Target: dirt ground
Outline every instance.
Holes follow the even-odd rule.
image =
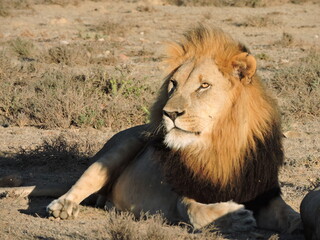
[[[261,8],[233,7],[181,7],[164,4],[160,1],[115,1],[84,2],[74,5],[35,5],[25,9],[12,10],[9,17],[0,17],[0,41],[4,42],[22,36],[46,45],[58,42],[63,45],[84,40],[84,35],[91,34],[85,31],[88,27],[104,20],[110,20],[127,26],[125,37],[112,35],[113,40],[121,42],[121,47],[109,49],[120,62],[132,66],[136,74],[147,75],[152,85],[160,86],[162,77],[162,67],[158,60],[164,55],[162,45],[165,41],[175,39],[190,26],[200,23],[211,24],[221,28],[247,45],[254,55],[260,56],[258,70],[263,79],[269,79],[278,67],[294,64],[309,50],[319,46],[320,26],[320,5],[311,3],[299,4],[289,4]],[[18,176],[15,180],[19,184],[20,178],[23,186],[59,184],[70,186],[90,163],[89,157],[104,144],[118,129],[104,128],[97,130],[89,128],[53,129],[47,130],[31,127],[4,126],[0,128],[0,177],[11,175]],[[139,239],[134,237],[122,238],[112,235],[108,229],[110,225],[110,212],[82,205],[78,219],[65,221],[54,220],[46,217],[45,207],[53,198],[19,198],[0,196],[0,239]],[[320,182],[320,119],[298,119],[284,124],[284,130],[287,136],[284,140],[286,163],[281,172],[280,178],[284,199],[297,210],[304,195]],[[75,144],[76,150],[66,147],[50,150],[63,152],[62,156],[53,159],[41,156],[38,148],[46,141],[47,147],[59,137],[68,144]],[[303,239],[302,235],[291,236],[260,231],[256,234],[241,234],[224,237],[231,239]],[[281,41],[284,32],[290,34],[294,40],[289,48],[277,43]],[[185,233],[183,239],[207,239],[208,235]],[[109,37],[101,36],[97,38],[87,36],[88,41],[109,42]],[[175,227],[162,226],[158,231],[176,231],[179,236],[180,230]],[[267,23],[256,22],[254,17],[267,17]],[[38,149],[37,155],[30,154],[30,150]],[[140,225],[144,229],[148,222],[144,221]],[[131,54],[138,51],[150,54]],[[144,231],[139,226],[137,231]],[[65,158],[68,154],[73,156]],[[81,151],[86,153],[81,156]],[[149,239],[161,239],[156,237]]]

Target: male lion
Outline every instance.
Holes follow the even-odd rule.
[[[282,200],[278,180],[279,167],[283,164],[283,156],[279,116],[275,101],[266,93],[256,73],[256,60],[243,45],[234,40],[220,29],[199,26],[185,33],[182,40],[169,45],[167,62],[169,67],[169,72],[152,109],[151,124],[137,126],[121,132],[112,137],[94,158],[96,162],[89,167],[75,184],[67,193],[50,203],[47,207],[48,213],[55,217],[64,219],[76,217],[78,213],[78,205],[90,195],[97,192],[118,209],[130,211],[139,216],[141,212],[160,213],[170,222],[187,222],[195,228],[200,228],[215,222],[221,227],[230,231],[246,231],[255,226],[282,232],[293,232],[300,224],[300,216]]]

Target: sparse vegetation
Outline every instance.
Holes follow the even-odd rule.
[[[132,213],[122,212],[117,212],[113,209],[108,212],[108,226],[107,230],[112,240],[143,240],[148,239],[165,240],[169,239],[186,240],[198,239],[209,240],[222,240],[223,238],[216,232],[211,232],[206,229],[195,234],[190,234],[190,229],[186,226],[171,226],[167,224],[160,214],[156,215],[152,215],[144,214],[137,222]]]
[[[234,0],[228,1],[230,0],[167,0],[168,3],[179,6],[219,6],[217,7],[224,6],[248,6],[253,7],[258,6],[259,2],[262,2],[259,0],[244,0],[238,1]]]
[[[264,53],[258,53],[260,54],[256,54],[255,57],[260,60],[266,60],[266,61],[271,59],[271,58],[268,54]]]
[[[111,35],[124,36],[125,32],[128,28],[120,23],[114,21],[108,20],[106,20],[90,28],[90,31],[101,33],[104,35]]]
[[[9,44],[20,61],[14,63],[9,59],[13,57],[9,51],[3,50],[0,62],[0,83],[1,87],[0,104],[0,124],[5,124],[23,126],[35,126],[43,128],[49,128],[77,126],[77,127],[90,126],[95,128],[110,127],[118,129],[146,121],[146,113],[143,109],[151,103],[146,98],[151,98],[151,91],[144,76],[138,78],[132,75],[132,69],[128,66],[116,64],[116,58],[110,53],[106,55],[98,55],[99,52],[103,52],[107,45],[97,44],[98,43],[81,45],[77,44],[66,46],[60,45],[47,49],[43,49],[35,55],[32,50],[33,46],[29,41],[18,39]],[[107,68],[101,64],[115,64]],[[80,71],[79,66],[84,66]]]
[[[75,6],[81,3],[84,0],[35,0],[37,4],[54,4],[64,6],[71,5],[75,5]]]
[[[32,52],[34,47],[33,43],[27,40],[22,39],[20,38],[16,38],[15,40],[11,41],[11,43],[10,44],[13,50],[19,57],[23,58],[27,58],[31,57]]]
[[[215,6],[220,7],[224,6],[245,7],[263,7],[276,5],[287,4],[285,3],[301,4],[306,2],[317,3],[317,0],[255,0],[164,0],[169,4],[180,6]],[[86,0],[0,0],[0,17],[6,17],[10,16],[13,10],[22,9],[32,9],[33,6],[38,4],[55,5],[59,5],[63,7],[70,5],[76,6],[84,2]],[[155,10],[151,7],[147,6],[138,6],[137,11],[144,12],[151,12]],[[95,1],[106,1],[104,0],[92,0]]]
[[[1,0],[0,3],[0,15],[1,17],[5,17],[9,16],[9,12],[6,6],[5,5],[5,4],[3,0]]]
[[[244,6],[251,7],[263,7],[275,5],[279,5],[287,3],[302,4],[300,3],[311,2],[316,2],[316,0],[263,0],[165,0],[170,4],[171,4],[179,6],[216,6],[218,7],[225,6],[246,7]]]
[[[287,47],[293,44],[294,40],[293,36],[291,34],[284,32],[283,33],[281,39],[274,42],[276,43],[273,44],[278,45],[279,45],[283,47]]]
[[[305,57],[300,60],[300,62],[293,65],[282,68],[276,72],[275,76],[271,80],[271,85],[275,90],[280,100],[280,104],[285,118],[303,119],[314,118],[320,118],[320,70],[320,55],[319,51],[314,50]]]
[[[69,4],[74,5],[78,5],[82,0],[0,0],[0,16],[5,17],[9,16],[13,10],[30,9],[33,5],[38,4],[54,4],[58,5],[65,6]]]
[[[72,64],[72,54],[69,47],[63,46],[55,46],[57,47],[50,48],[48,52],[49,57],[52,61],[53,63],[69,65]]]
[[[78,34],[80,38],[87,40],[93,39],[96,40],[108,38],[109,39],[112,37],[124,37],[130,28],[130,27],[121,23],[111,20],[107,19],[96,24],[88,25],[83,29],[79,30]]]
[[[93,146],[89,143],[85,143],[82,147],[79,142],[71,142],[66,139],[63,135],[57,137],[52,139],[45,139],[43,143],[34,149],[22,149],[19,153],[14,156],[18,161],[14,163],[17,168],[34,167],[40,166],[43,167],[48,167],[53,170],[58,171],[62,168],[68,167],[71,170],[75,171],[82,164],[88,165],[89,160],[89,156],[93,154],[92,150]],[[76,160],[77,164],[74,164]]]
[[[10,14],[11,10],[16,9],[26,9],[30,7],[30,4],[28,0],[0,0],[0,15],[1,17],[5,17],[10,16]]]
[[[240,23],[236,23],[237,26],[254,27],[259,27],[259,28],[263,27],[272,26],[280,23],[276,21],[276,20],[267,15],[263,16],[247,16],[244,21]]]

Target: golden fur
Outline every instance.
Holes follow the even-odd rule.
[[[213,128],[211,136],[207,140],[207,149],[197,148],[184,149],[179,152],[179,157],[182,162],[195,178],[217,185],[221,188],[227,187],[239,189],[239,183],[244,181],[243,171],[250,175],[250,171],[255,171],[262,175],[253,177],[250,181],[257,181],[256,177],[264,183],[259,186],[260,190],[253,187],[251,191],[256,191],[253,195],[248,193],[252,197],[277,185],[277,179],[278,169],[283,161],[281,145],[280,123],[275,101],[267,95],[257,75],[250,76],[250,84],[241,80],[235,72],[233,58],[247,50],[243,45],[233,40],[230,36],[219,29],[201,26],[186,33],[183,40],[169,45],[167,62],[170,73],[161,89],[159,97],[153,107],[152,116],[152,123],[156,126],[162,122],[162,110],[168,99],[167,87],[173,72],[186,62],[190,60],[197,62],[204,57],[212,58],[224,76],[229,79],[233,87],[229,93],[232,100],[227,108],[220,113],[217,127]],[[260,185],[253,182],[245,182],[251,186]],[[244,200],[250,200],[248,195]],[[258,167],[255,161],[259,161]],[[167,170],[173,168],[168,166]]]

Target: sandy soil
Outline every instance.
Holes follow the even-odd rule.
[[[125,43],[121,49],[114,49],[115,55],[131,65],[139,72],[150,76],[150,80],[159,86],[162,75],[158,60],[162,55],[162,43],[169,39],[174,39],[191,25],[202,22],[220,27],[249,46],[253,54],[267,54],[271,58],[259,61],[259,72],[266,80],[274,73],[267,66],[289,65],[297,61],[308,49],[319,45],[320,25],[320,6],[311,4],[295,5],[286,5],[262,8],[202,7],[178,7],[140,1],[110,1],[100,2],[86,2],[75,6],[37,5],[30,9],[13,11],[10,17],[0,18],[0,41],[6,41],[21,36],[36,40],[46,45],[59,41],[63,44],[83,40],[78,32],[85,32],[86,27],[105,20],[111,20],[125,25],[129,33],[124,37],[118,36],[116,40]],[[90,160],[75,160],[64,165],[63,161],[59,164],[34,164],[15,159],[16,154],[23,150],[34,149],[46,140],[62,136],[69,142],[78,142],[83,147],[87,147],[88,143],[92,145],[90,152],[96,151],[114,133],[114,129],[94,130],[90,129],[44,130],[27,127],[0,127],[0,177],[13,174],[22,178],[23,185],[60,183],[69,186],[88,165]],[[45,217],[45,206],[53,199],[47,198],[16,198],[0,196],[0,239],[103,239],[108,237],[105,211],[83,206],[78,219],[67,221],[52,220]],[[285,131],[292,131],[284,141],[286,157],[286,164],[281,171],[281,183],[284,197],[297,211],[303,197],[314,185],[319,184],[320,156],[320,120],[301,120],[285,126]],[[265,27],[245,26],[248,16],[261,16],[270,16],[272,22]],[[289,48],[279,46],[274,43],[282,38],[283,31],[291,34],[295,40],[293,45]],[[152,57],[143,60],[139,57],[131,56],[130,52],[141,50],[151,52]],[[274,239],[304,239],[301,235],[290,236],[276,235]],[[249,234],[248,238],[252,239],[257,238]],[[271,233],[259,237],[267,238]],[[108,37],[100,40],[108,41]],[[238,239],[236,235],[231,239]]]

